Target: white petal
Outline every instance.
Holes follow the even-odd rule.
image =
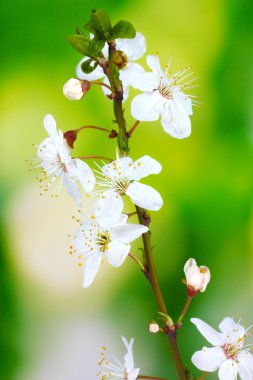
[[[80,205],[81,203],[81,194],[79,189],[75,181],[72,179],[70,177],[67,173],[64,173],[63,176],[63,184],[68,194]]]
[[[134,369],[134,365],[133,350],[134,338],[131,338],[130,342],[128,343],[126,338],[122,336],[122,340],[127,350],[127,352],[124,357],[124,366],[126,370],[130,372],[131,371]]]
[[[219,328],[223,334],[227,337],[228,342],[233,344],[239,341],[244,337],[245,333],[245,328],[239,324],[235,322],[232,318],[228,317],[227,317],[222,320],[223,321],[219,324]],[[242,344],[243,346],[243,342],[242,340]]]
[[[116,46],[117,50],[123,51],[127,57],[128,61],[131,61],[139,59],[145,53],[146,49],[146,41],[144,36],[139,32],[137,32],[135,38],[131,39],[123,38],[125,39],[117,39],[116,42]]]
[[[111,91],[106,87],[105,86],[101,86],[102,89],[105,95],[110,95],[111,93]],[[106,77],[103,78],[103,83],[104,83],[110,86],[110,83],[108,78]]]
[[[217,370],[226,359],[226,357],[221,347],[213,347],[211,348],[203,347],[203,349],[194,353],[191,359],[193,364],[199,369],[203,371],[213,372]]]
[[[133,369],[129,374],[128,372],[128,380],[136,380],[138,377],[140,370],[139,368],[137,368]]]
[[[84,265],[84,272],[83,287],[86,288],[91,284],[98,271],[101,261],[102,257],[101,253],[98,251],[89,255]]]
[[[225,342],[225,340],[222,334],[213,329],[213,328],[203,321],[197,318],[191,318],[191,322],[196,326],[200,333],[204,336],[207,341],[213,345],[217,345],[222,346]]]
[[[231,360],[226,360],[221,366],[219,370],[218,375],[220,380],[236,380],[238,371],[238,366],[236,362],[234,360],[230,359]]]
[[[115,227],[110,230],[110,236],[111,240],[115,240],[120,241],[126,244],[127,244],[131,242],[139,237],[144,233],[148,231],[148,227],[139,224],[125,223],[127,224],[120,225]]]
[[[44,118],[44,127],[48,134],[52,139],[54,139],[56,134],[57,134],[56,128],[56,124],[55,120],[51,114],[47,114]]]
[[[92,247],[94,250],[96,247],[96,243],[98,232],[98,226],[95,221],[88,221],[83,223],[81,227],[76,231],[75,236],[75,244],[77,251],[81,254],[86,253],[87,250]],[[91,241],[90,247],[86,249],[87,245],[84,244],[86,244],[87,240]]]
[[[120,80],[122,81],[123,89],[123,102],[128,98],[129,92],[129,87],[131,86],[135,88],[136,88],[135,85],[136,79],[140,77],[140,75],[144,73],[145,72],[143,68],[138,64],[134,63],[128,63],[126,67],[124,69],[120,70]]]
[[[89,59],[88,57],[84,57],[78,64],[76,70],[76,74],[79,80],[80,79],[86,80],[88,81],[92,81],[105,77],[105,75],[102,68],[98,65],[95,70],[88,74],[84,73],[81,68],[82,63],[88,60]]]
[[[95,177],[93,172],[89,166],[84,162],[79,159],[74,159],[70,162],[72,162],[71,169],[71,173],[75,178],[79,180],[82,186],[86,193],[90,193],[93,189],[95,185]]]
[[[159,85],[159,81],[153,72],[147,72],[143,70],[135,73],[138,74],[132,77],[131,86],[136,89],[146,92],[153,92],[153,91],[158,89]]]
[[[133,100],[131,104],[131,113],[133,117],[137,120],[142,121],[154,121],[158,119],[159,117],[159,113],[157,107],[157,106],[160,102],[162,97],[159,92],[160,91],[156,91],[152,92],[148,92],[141,94],[137,95]]]
[[[183,104],[177,103],[173,100],[167,100],[167,101],[163,110],[161,113],[161,122],[164,129],[167,133],[173,137],[181,139],[188,137],[191,133],[191,122],[189,117],[187,113],[183,109]]]
[[[145,155],[139,159],[134,162],[132,168],[131,173],[129,173],[129,176],[130,180],[134,180],[138,181],[138,180],[147,176],[151,174],[158,174],[161,172],[162,168],[161,164],[159,162],[147,155]]]
[[[238,365],[239,375],[241,379],[242,380],[252,380],[253,376],[253,356],[249,352],[244,350],[244,351],[239,352],[236,359],[237,359]]]
[[[134,204],[138,206],[148,210],[155,211],[159,210],[162,206],[163,205],[163,201],[160,195],[156,190],[151,187],[147,185],[142,184],[138,182],[134,181],[128,187],[126,191],[126,193],[131,199]]]
[[[193,258],[191,258],[187,260],[184,267],[184,272],[186,277],[187,277],[187,273],[190,268],[198,266],[197,265],[196,260]]]
[[[160,79],[164,74],[161,68],[158,55],[147,55],[146,61],[147,59],[147,64],[149,67],[154,73],[156,77]]]
[[[106,192],[101,195],[99,200],[95,203],[94,208],[96,219],[100,225],[106,228],[110,228],[116,224],[121,223],[121,217],[124,204],[122,199],[120,195],[114,192]],[[125,216],[124,219],[126,221]]]
[[[130,246],[129,244],[125,244],[119,241],[113,241],[109,243],[108,248],[104,253],[108,261],[112,266],[117,267],[121,266],[125,260],[130,250]]]
[[[103,166],[102,169],[103,174],[107,177],[111,178],[123,176],[121,177],[128,177],[129,173],[129,169],[133,163],[132,159],[129,157],[124,157],[122,158],[116,158],[118,159],[114,161],[109,164]]]

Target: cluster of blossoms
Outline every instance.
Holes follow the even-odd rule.
[[[41,173],[39,177],[41,193],[50,192],[57,195],[63,186],[76,202],[83,210],[83,195],[92,195],[95,199],[91,213],[82,210],[84,218],[74,235],[75,251],[84,268],[83,288],[90,287],[99,269],[101,262],[105,259],[114,267],[122,266],[128,255],[135,260],[151,284],[159,305],[164,304],[153,264],[149,267],[152,250],[149,232],[150,217],[145,211],[159,211],[163,204],[163,199],[157,190],[140,181],[151,174],[159,174],[162,169],[161,163],[146,154],[135,161],[129,156],[128,141],[139,122],[160,120],[164,131],[173,137],[180,139],[188,137],[191,133],[191,124],[192,106],[198,103],[193,95],[186,94],[184,91],[195,86],[189,66],[173,75],[169,72],[171,59],[163,72],[157,55],[147,55],[146,61],[150,71],[146,71],[137,61],[146,51],[146,39],[140,32],[136,33],[130,23],[121,20],[113,28],[105,11],[99,10],[92,13],[91,20],[84,26],[85,32],[78,30],[78,35],[72,36],[71,43],[84,57],[79,63],[76,70],[77,78],[71,78],[63,87],[63,93],[69,100],[81,100],[93,85],[101,85],[105,95],[114,102],[114,112],[120,133],[100,127],[86,126],[64,132],[57,130],[53,116],[47,114],[44,119],[44,127],[49,136],[41,142],[38,148],[36,161]],[[223,320],[219,326],[221,332],[217,332],[200,319],[192,318],[191,320],[202,334],[214,347],[210,348],[205,347],[192,356],[192,362],[198,369],[208,372],[218,371],[219,380],[236,380],[238,373],[242,380],[253,380],[253,356],[249,353],[250,345],[244,345],[249,330],[227,317]],[[205,266],[198,266],[194,258],[190,258],[184,265],[185,278],[182,282],[186,285],[187,299],[185,307],[175,324],[163,306],[157,311],[163,322],[161,327],[155,320],[149,324],[149,331],[154,334],[162,332],[170,339],[174,339],[191,302],[196,295],[205,291],[211,277],[209,269]],[[114,160],[103,157],[104,161],[95,162],[96,168],[92,168],[82,160],[89,158],[101,159],[101,156],[89,156],[71,157],[73,146],[80,130],[85,128],[96,128],[110,133],[109,138],[117,137],[118,149]],[[106,361],[103,351],[99,365],[104,369],[97,374],[103,379],[135,380],[139,378],[156,378],[140,375],[140,369],[134,367],[133,350],[133,337],[129,342],[122,336],[123,342],[127,350],[123,364],[112,354],[112,361]],[[142,92],[133,98],[131,105],[131,113],[135,120],[134,125],[127,133],[122,106],[122,102],[126,101],[130,92],[130,86]],[[143,234],[144,256],[149,257],[143,265],[131,252],[130,244]],[[129,198],[131,204],[135,205],[136,211],[127,215],[124,211],[124,198]],[[179,361],[177,367],[180,379],[186,379],[185,371]],[[129,223],[128,219],[131,214],[138,214],[139,223]],[[175,358],[180,355],[176,351]],[[87,31],[91,33],[87,38]],[[175,349],[174,342],[171,349]]]

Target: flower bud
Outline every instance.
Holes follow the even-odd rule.
[[[84,94],[88,92],[90,88],[90,82],[89,82],[85,80],[81,80],[74,78],[72,78],[66,82],[63,87],[63,94],[70,100],[80,100],[84,95]]]
[[[210,272],[208,268],[204,266],[202,266],[198,267],[195,260],[196,259],[190,258],[186,263],[184,267],[184,273],[185,271],[187,290],[189,295],[193,296],[197,294],[199,292],[204,292],[210,280]]]
[[[157,334],[155,333],[159,332],[160,329],[158,324],[155,322],[151,322],[149,325],[149,332],[154,333],[152,334]]]

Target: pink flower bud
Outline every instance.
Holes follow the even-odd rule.
[[[80,80],[75,78],[72,78],[66,82],[63,87],[63,94],[70,100],[79,100],[83,97],[85,93],[89,91],[90,87],[90,82],[84,80]]]
[[[194,293],[203,292],[204,292],[210,280],[211,275],[209,270],[207,267],[203,266],[198,267],[196,263],[195,259],[191,258],[185,263],[184,269],[186,280],[186,284],[189,291],[195,295]]]
[[[160,329],[158,324],[155,322],[153,322],[149,324],[149,332],[150,332],[154,334],[158,332],[159,332]]]

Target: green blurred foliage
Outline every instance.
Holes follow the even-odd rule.
[[[30,178],[23,161],[35,154],[31,144],[45,137],[41,121],[47,112],[55,116],[58,126],[65,130],[89,123],[110,127],[112,118],[111,104],[98,89],[91,90],[82,102],[70,102],[61,95],[62,84],[75,73],[75,67],[81,56],[71,48],[66,37],[88,20],[91,7],[104,7],[109,11],[114,23],[123,18],[132,22],[135,28],[146,36],[149,55],[158,51],[164,66],[170,53],[174,53],[172,71],[191,63],[199,79],[199,88],[195,91],[203,105],[195,109],[192,119],[193,133],[189,139],[179,141],[166,136],[159,122],[140,124],[131,140],[131,154],[135,159],[147,153],[158,159],[163,165],[162,175],[145,180],[161,192],[165,204],[160,212],[152,214],[152,231],[155,257],[162,288],[172,316],[176,319],[184,304],[185,288],[180,283],[184,263],[190,257],[195,257],[199,263],[211,267],[212,280],[206,292],[194,300],[188,315],[202,318],[215,327],[224,316],[242,317],[246,324],[252,323],[253,284],[252,280],[253,268],[252,205],[253,79],[252,64],[253,56],[252,39],[253,35],[252,2],[236,0],[194,1],[179,0],[175,2],[155,1],[77,1],[71,3],[65,0],[27,1],[14,0],[1,3],[1,37],[2,41],[1,90],[4,94],[1,121],[1,180],[5,190],[1,202],[8,202]],[[99,308],[104,318],[113,322],[114,328],[128,336],[135,336],[137,357],[145,367],[145,372],[175,379],[175,373],[167,351],[167,344],[162,336],[152,337],[146,329],[150,320],[156,318],[156,309],[149,287],[133,264],[129,262],[124,269],[129,272],[126,282],[115,283],[118,292]],[[21,335],[35,330],[40,321],[60,314],[56,305],[52,313],[44,298],[43,315],[36,301],[36,294],[29,290],[23,303],[27,320],[24,327],[20,322],[18,305],[23,295],[15,289],[13,266],[9,259],[8,240],[12,235],[3,227],[1,261],[1,310],[5,328],[2,343],[5,354],[5,380],[14,379],[18,355],[34,356],[33,346],[24,348],[25,353],[18,353],[20,326],[24,329]],[[198,371],[191,366],[190,358],[192,353],[205,343],[187,317],[178,336],[184,361],[197,377]],[[114,155],[115,143],[92,131],[76,142],[75,153]],[[133,123],[127,100],[125,112],[129,128]],[[88,299],[86,304],[79,306],[85,314],[92,306],[92,301]],[[29,307],[33,303],[36,316],[32,319]],[[85,292],[93,293],[95,285]],[[0,223],[5,224],[5,215]],[[145,65],[145,58],[140,61]],[[139,241],[135,246],[137,252]]]

